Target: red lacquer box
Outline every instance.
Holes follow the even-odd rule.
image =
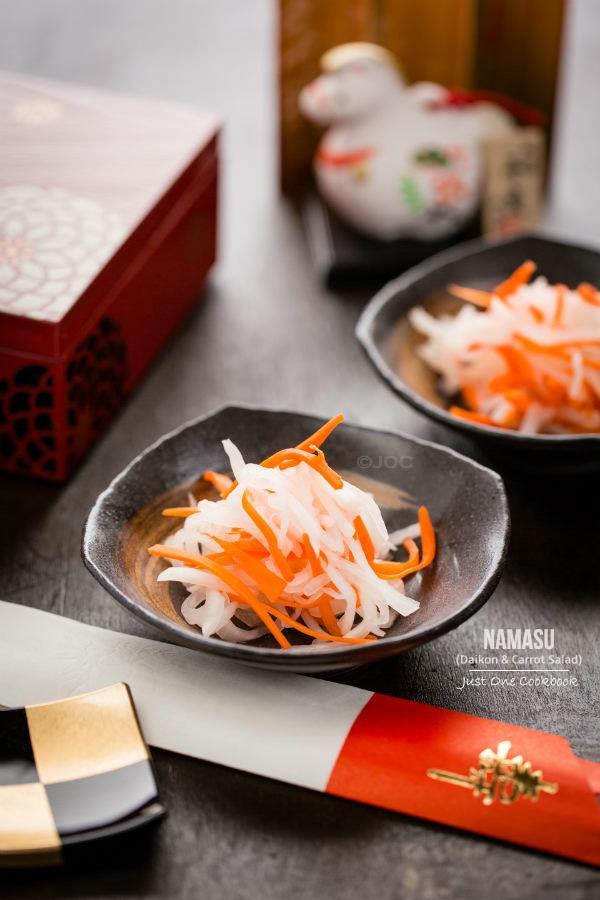
[[[214,117],[174,106],[5,74],[0,79],[0,468],[56,481],[66,478],[106,426],[157,352],[197,298],[216,251],[218,125]]]

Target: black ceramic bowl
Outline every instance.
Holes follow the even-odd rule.
[[[437,376],[421,359],[416,350],[423,338],[412,328],[407,315],[412,306],[422,305],[432,314],[457,311],[463,302],[447,294],[446,288],[451,282],[488,290],[503,280],[525,259],[535,260],[539,272],[551,281],[573,286],[583,281],[600,284],[600,253],[590,249],[531,235],[492,243],[485,240],[476,240],[436,255],[426,262],[413,268],[378,292],[362,313],[356,328],[356,335],[378,373],[397,394],[423,414],[472,436],[514,463],[541,468],[547,472],[574,473],[590,472],[600,470],[600,435],[526,435],[513,431],[476,424],[455,417],[447,411],[451,401],[439,392]]]
[[[374,493],[390,531],[416,521],[416,505],[423,503],[429,508],[437,534],[438,554],[431,568],[407,581],[407,591],[422,603],[419,610],[407,618],[400,617],[385,637],[368,644],[349,646],[333,645],[317,652],[298,647],[281,651],[269,636],[251,644],[234,644],[205,636],[183,619],[179,610],[186,591],[179,584],[157,583],[156,578],[166,563],[146,553],[149,545],[163,541],[177,524],[159,514],[163,507],[187,505],[187,493],[211,496],[207,485],[197,479],[204,469],[227,471],[228,462],[220,442],[230,436],[248,460],[260,460],[275,450],[296,445],[322,423],[309,416],[244,407],[227,407],[205,418],[193,421],[159,440],[138,457],[100,495],[90,513],[84,529],[82,549],[84,562],[93,575],[122,605],[178,643],[261,667],[300,672],[335,671],[382,659],[432,639],[459,625],[487,600],[499,580],[506,553],[509,529],[509,516],[503,482],[497,474],[448,449],[404,435],[377,431],[344,423],[326,442],[327,460],[348,479]]]

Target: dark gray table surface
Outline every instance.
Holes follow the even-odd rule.
[[[472,444],[420,418],[392,396],[371,371],[353,337],[353,326],[367,294],[331,294],[321,287],[312,271],[299,220],[278,197],[276,174],[274,11],[271,2],[128,0],[22,0],[0,7],[0,67],[217,109],[224,119],[221,260],[197,308],[158,360],[111,429],[68,485],[62,487],[1,478],[2,599],[39,607],[102,626],[155,637],[122,610],[94,581],[79,561],[81,523],[96,495],[136,452],[180,422],[234,400],[329,415],[342,409],[352,421],[406,431],[442,442],[482,459]],[[0,890],[21,897],[310,898],[557,898],[575,900],[600,896],[600,877],[590,868],[164,752],[154,753],[169,817],[155,830],[126,843],[123,854],[89,860],[67,871],[13,873],[0,877]],[[350,684],[564,734],[580,755],[599,760],[599,708],[597,510],[599,480],[565,484],[505,474],[514,522],[508,567],[495,595],[475,617],[441,640],[391,661],[343,676]],[[562,690],[517,687],[460,689],[455,654],[481,652],[484,627],[555,628],[557,652],[582,655],[578,687]]]

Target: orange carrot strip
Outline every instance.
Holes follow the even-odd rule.
[[[226,496],[232,487],[233,483],[232,479],[227,475],[210,470],[206,470],[202,475],[202,478],[206,481],[212,484],[222,497]]]
[[[308,610],[312,610],[312,616],[320,617],[318,609],[319,603],[319,599],[303,602],[287,598],[283,598],[278,602],[285,607],[289,607],[293,609]],[[247,605],[243,599],[232,593],[230,597],[232,601],[237,603],[240,605]]]
[[[476,410],[478,405],[477,392],[474,386],[470,385],[465,385],[462,389],[462,394],[464,399],[466,403],[471,409]]]
[[[515,340],[525,349],[531,353],[546,354],[554,356],[559,356],[567,359],[568,357],[563,346],[553,345],[545,345],[537,342],[532,339],[518,333],[514,333]]]
[[[162,515],[166,517],[187,517],[193,514],[198,512],[198,507],[175,507],[173,508],[166,508],[162,510]]]
[[[600,340],[584,338],[555,342],[548,344],[537,342],[520,333],[515,332],[513,337],[518,340],[528,349],[551,353],[556,350],[569,350],[574,348],[587,347],[600,347]]]
[[[531,314],[538,324],[544,323],[544,315],[542,311],[533,305],[529,305],[529,310]]]
[[[292,600],[286,597],[280,600],[281,604],[287,607],[291,607],[296,609],[315,610],[319,607],[319,600],[313,600],[304,602],[296,600]]]
[[[471,351],[489,349],[494,351],[502,356],[509,372],[505,373],[511,380],[510,386],[521,386],[522,382],[535,389],[536,387],[536,377],[534,368],[524,352],[520,349],[510,344],[494,344],[474,343],[467,348]],[[513,336],[517,341],[521,336],[514,332]],[[496,381],[492,379],[491,383]]]
[[[552,321],[551,327],[558,328],[562,323],[566,294],[566,286],[562,284],[558,284],[556,287],[556,305]]]
[[[360,515],[355,518],[353,522],[357,538],[369,563],[374,559],[375,553],[374,546],[369,533]]]
[[[456,417],[460,418],[479,424],[498,427],[496,422],[488,416],[454,405],[450,407],[449,412]]]
[[[296,558],[290,558],[288,555],[288,561],[295,575],[296,574],[304,570],[306,564],[306,560],[303,556],[300,559]]]
[[[215,552],[217,553],[206,554],[206,558],[212,560],[216,562],[223,563],[230,561],[228,554],[224,552]]]
[[[537,267],[533,261],[527,260],[518,267],[507,279],[502,282],[494,289],[493,293],[497,296],[503,299],[516,292],[519,287],[528,282],[531,276],[535,271]]]
[[[521,419],[521,413],[514,408],[511,410],[507,410],[498,424],[501,428],[513,429],[517,427]]]
[[[413,565],[419,561],[419,551],[417,546],[414,540],[408,537],[403,543],[403,547],[408,551],[408,555],[407,565]]]
[[[294,448],[288,448],[279,451],[261,462],[261,465],[267,468],[276,468],[289,461],[294,463],[305,462],[321,474],[333,488],[340,489],[343,485],[343,480],[339,474],[329,467],[322,456],[312,454],[307,451]]]
[[[236,548],[254,554],[258,554],[268,556],[269,554],[267,549],[256,539],[252,537],[241,537],[234,542]]]
[[[330,599],[325,593],[321,598],[319,606],[323,623],[331,635],[341,636],[338,622],[333,612]]]
[[[583,300],[595,306],[600,306],[600,292],[590,283],[583,282],[579,284],[576,290]]]
[[[448,293],[460,299],[473,304],[482,308],[488,308],[492,297],[492,293],[487,291],[452,284],[447,287]]]
[[[591,359],[584,355],[584,365],[589,367],[595,370],[600,370],[600,360],[595,359]]]
[[[405,562],[387,561],[376,561],[372,563],[372,567],[378,576],[384,580],[391,580],[404,577],[405,574],[410,574],[417,570],[419,562],[419,551],[415,542],[411,539],[407,539],[402,543],[408,553],[408,558]]]
[[[295,449],[307,451],[311,445],[318,447],[326,440],[336,427],[344,421],[344,415],[340,413],[332,418],[321,426],[317,431],[298,444]],[[223,496],[226,497],[237,485],[237,481],[233,481],[231,485]],[[267,461],[263,461],[263,465]]]
[[[293,576],[293,572],[277,543],[276,535],[269,525],[253,506],[250,500],[248,490],[245,490],[242,497],[242,505],[244,510],[261,532],[266,540],[273,559],[286,581],[292,580]]]
[[[504,390],[503,394],[506,400],[512,404],[519,412],[523,412],[531,405],[531,398],[527,391],[521,388],[512,388]]]
[[[514,373],[509,372],[505,372],[500,375],[496,376],[489,381],[488,388],[491,392],[502,392],[508,389],[519,386],[519,380],[515,377]]]
[[[315,432],[297,445],[297,449],[302,450],[308,450],[312,445],[318,447],[324,442],[335,429],[340,424],[344,421],[344,415],[340,413],[325,423]]]
[[[555,406],[559,406],[565,402],[568,402],[567,391],[564,385],[559,380],[547,373],[542,373],[542,380],[547,397],[550,404]]]
[[[309,636],[320,640],[350,644],[360,644],[374,641],[375,637],[357,638],[348,638],[331,634],[324,635],[308,627],[267,604],[263,604],[267,611],[281,620],[291,627]]]
[[[272,608],[261,602],[244,583],[220,564],[205,557],[196,557],[167,546],[158,544],[149,548],[148,552],[152,555],[163,558],[179,560],[193,567],[204,569],[217,577],[227,585],[248,604],[262,621],[282,648],[286,649],[290,647],[290,643],[267,612]]]
[[[436,552],[436,542],[435,531],[432,524],[428,509],[423,504],[418,511],[418,518],[421,532],[422,554],[420,565],[423,567],[428,565],[434,560]]]
[[[304,533],[302,537],[302,542],[306,556],[309,562],[311,568],[312,574],[316,576],[322,574],[323,570],[310,541],[308,534]]]
[[[381,574],[377,571],[378,576],[386,580],[392,580],[395,578],[405,578],[409,575],[426,567],[434,560],[436,552],[436,543],[435,532],[426,506],[421,506],[418,512],[418,516],[421,533],[422,552],[420,561],[410,565],[410,557],[409,562],[402,564],[389,563],[387,567],[381,570],[386,574]],[[395,565],[399,566],[396,575],[391,567]],[[383,566],[386,564],[382,562],[377,566]],[[400,566],[404,567],[400,572]]]
[[[532,380],[533,372],[531,364],[522,351],[519,350],[508,344],[502,344],[495,347],[496,351],[502,355],[509,369],[516,373],[526,381]]]
[[[509,371],[516,375],[521,381],[535,392],[537,391],[537,382],[534,368],[524,353],[511,345],[499,345],[494,348],[503,358],[507,366]]]
[[[277,602],[286,585],[283,579],[269,569],[258,559],[237,546],[238,542],[230,542],[213,538],[223,549],[227,557],[236,564],[252,579],[263,594],[272,602]]]

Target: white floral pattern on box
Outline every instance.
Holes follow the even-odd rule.
[[[125,229],[120,216],[88,198],[77,196],[58,188],[44,188],[32,185],[16,185],[0,188],[0,311],[41,320],[58,321],[65,315],[119,246],[125,235]]]

